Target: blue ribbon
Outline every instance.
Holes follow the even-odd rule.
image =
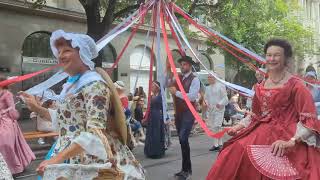
[[[162,100],[163,114],[163,121],[166,122],[167,120],[167,108],[165,92],[164,86],[165,82],[165,78],[164,74],[165,74],[163,67],[165,67],[165,64],[161,64],[161,51],[160,53],[161,47],[161,36],[160,17],[160,9],[161,3],[158,3],[157,16],[157,22],[156,20],[157,26],[157,42],[156,40],[157,48],[157,54],[156,52],[157,58],[157,62],[156,60],[157,66],[157,79],[160,84],[160,88]]]

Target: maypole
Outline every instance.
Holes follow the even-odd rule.
[[[210,137],[217,138],[221,138],[228,129],[226,127],[223,131],[216,133],[214,133],[208,129],[207,125],[205,123],[201,118],[191,103],[184,89],[177,72],[176,69],[172,55],[171,51],[169,47],[168,39],[166,30],[165,25],[165,20],[164,15],[163,13],[164,9],[163,7],[160,11],[160,15],[162,31],[165,47],[170,65],[172,70],[178,86],[188,107],[192,113],[196,120],[203,129],[208,136]],[[164,2],[163,5],[165,5]]]

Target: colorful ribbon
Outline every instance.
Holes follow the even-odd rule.
[[[163,8],[160,6],[163,5],[160,0],[157,8],[157,29],[156,27],[157,34],[157,38],[156,42],[157,48],[157,62],[156,60],[157,66],[157,80],[160,84],[160,91],[162,99],[163,115],[163,121],[166,122],[168,117],[166,109],[167,109],[167,106],[165,92],[165,88],[166,80],[164,74],[165,76],[165,72],[163,68],[164,66],[165,68],[165,63],[163,65],[161,62],[161,24],[160,20],[161,12]],[[162,61],[164,62],[166,61]]]
[[[196,53],[195,53],[188,40],[183,32],[178,26],[174,19],[172,14],[170,12],[168,8],[169,7],[166,7],[167,13],[169,16],[171,20],[171,21],[182,38],[182,39],[185,43],[191,52],[198,61],[205,69],[207,72],[208,73],[215,77],[218,81],[222,83],[228,87],[232,88],[230,89],[235,89],[244,93],[245,94],[247,94],[252,97],[254,94],[255,93],[251,90],[241,86],[234,84],[228,82],[221,79],[209,70],[204,64],[198,57]]]
[[[169,47],[168,39],[165,26],[163,11],[160,11],[160,15],[162,28],[163,37],[168,58],[171,68],[173,71],[174,76],[176,79],[177,84],[179,88],[188,107],[192,113],[195,118],[195,119],[208,136],[214,138],[221,138],[224,134],[224,133],[228,131],[228,129],[224,129],[223,131],[216,133],[211,132],[208,128],[204,121],[201,118],[194,108],[189,99],[182,85],[177,72],[176,69],[172,55],[171,51]]]
[[[195,26],[196,23],[197,25],[197,26],[205,29],[205,31],[213,36],[217,37],[218,39],[226,44],[230,47],[247,56],[263,64],[265,63],[265,59],[253,52],[249,50],[237,43],[217,32],[206,26],[199,23],[194,20],[193,20],[192,16],[187,13],[175,4],[174,3],[170,3],[170,4],[174,9],[175,11],[181,15],[187,20],[190,22],[191,20]]]
[[[153,78],[153,72],[154,56],[153,51],[154,53],[154,48],[155,34],[156,20],[156,12],[155,10],[156,6],[154,6],[152,16],[153,34],[153,36],[151,48],[150,66],[149,69],[149,84],[148,95],[147,106],[147,110],[144,116],[144,121],[147,121],[149,117],[150,113],[151,105],[151,93]]]
[[[121,23],[110,31],[110,32],[97,41],[97,47],[99,51],[104,47],[111,41],[120,34],[127,30],[128,29],[139,20],[141,16],[146,14],[146,11],[148,11],[150,7],[154,4],[155,1],[149,1],[151,2],[146,4],[147,8],[137,10],[137,11],[128,17],[125,21]],[[41,92],[45,91],[49,88],[60,82],[68,76],[66,73],[64,73],[58,72],[47,80],[27,90],[27,92],[33,95],[35,95]],[[119,60],[113,64],[113,68],[114,67],[118,64]]]
[[[36,72],[27,74],[25,75],[15,77],[11,79],[5,80],[0,82],[0,87],[8,86],[9,85],[19,82],[29,79],[35,76],[51,70],[56,68],[60,66],[60,64],[58,64],[53,66],[52,66]]]
[[[231,54],[239,60],[245,64],[251,69],[256,71],[260,71],[258,67],[257,67],[252,63],[247,60],[248,59],[243,58],[238,55],[233,51],[234,50],[243,54],[248,57],[257,61],[260,63],[265,63],[258,60],[257,60],[250,55],[231,45],[225,41],[220,37],[215,34],[212,33],[205,28],[201,26],[191,18],[189,18],[187,14],[184,14],[179,11],[177,12],[181,14],[188,22],[192,24],[201,31],[218,46]],[[230,48],[234,49],[232,50],[228,48],[227,46],[232,47]],[[171,14],[168,8],[167,9],[168,13],[170,13]],[[178,31],[182,31],[181,27]],[[266,74],[265,73],[261,71],[262,74]],[[170,15],[173,16],[175,15]]]
[[[144,17],[145,17],[146,13],[146,10],[143,15],[141,17],[140,21],[133,29],[126,43],[122,49],[116,60],[112,66],[108,71],[108,72],[112,72],[114,69],[118,64],[125,51],[130,43],[132,39],[136,33],[139,27],[142,25]]]
[[[139,62],[139,69],[138,67],[139,71],[142,65],[143,59],[144,58],[147,47],[147,45],[150,33],[150,27],[147,32],[147,33],[144,44],[143,52]],[[134,89],[136,89],[139,75],[140,73],[139,74],[140,70],[139,72],[138,70],[135,82],[133,90]]]
[[[131,23],[128,24],[128,25],[121,29],[113,33],[114,34],[109,33],[103,37],[98,41],[97,42],[97,47],[99,51],[103,48],[116,37],[130,28],[133,24],[137,23],[140,18],[145,14],[154,3],[154,1],[151,2],[151,3],[147,5],[147,8],[143,8],[140,12],[137,17],[132,16],[132,18],[134,18]]]

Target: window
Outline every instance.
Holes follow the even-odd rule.
[[[130,92],[133,93],[136,87],[142,86],[145,92],[147,93],[149,88],[149,74],[150,66],[151,51],[148,47],[143,55],[144,45],[138,45],[133,51],[130,56]],[[155,72],[155,66],[156,62],[154,61],[153,71]]]
[[[201,61],[202,61],[206,68],[210,70],[214,70],[213,64],[211,59],[209,55],[205,53],[201,53],[201,55],[199,57]],[[205,70],[205,68],[201,65],[200,64],[200,69],[203,70]]]
[[[50,37],[51,33],[45,32],[35,32],[27,37],[24,42],[22,51],[22,55],[26,57],[36,57],[53,58],[53,55],[50,46]]]
[[[41,32],[35,32],[26,37],[23,44],[22,51],[22,64],[21,62],[22,75],[41,70],[51,66],[57,64],[57,60],[54,57],[51,50],[50,45],[50,37],[51,33],[47,32],[39,31]],[[31,88],[31,87],[40,83],[52,76],[56,71],[57,70],[52,70],[52,71],[45,73],[39,75],[27,80],[22,82],[22,90],[25,90]]]

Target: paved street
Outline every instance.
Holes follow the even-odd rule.
[[[173,145],[168,149],[164,158],[160,159],[148,159],[144,157],[143,151],[143,147],[138,147],[133,151],[136,157],[142,164],[145,168],[147,172],[147,176],[148,180],[174,180],[173,174],[179,171],[181,167],[180,146],[177,137],[173,137]],[[212,146],[211,139],[204,135],[195,135],[190,138],[191,150],[191,156],[193,168],[193,180],[204,180],[216,156],[216,152],[209,152],[208,149]],[[36,166],[40,163],[40,160],[34,162],[24,174],[34,174],[34,170]],[[34,180],[36,175],[32,175],[28,177],[18,178],[16,179],[30,180]]]
[[[146,169],[148,174],[147,175],[148,179],[153,180],[173,180],[173,174],[181,170],[181,164],[180,145],[176,136],[173,141],[173,145],[166,153],[165,158],[157,160],[150,159],[144,158],[143,152],[143,148],[136,149],[136,157],[140,160],[142,164]],[[193,180],[204,180],[216,156],[216,152],[209,152],[208,149],[212,146],[211,139],[203,135],[198,135],[190,138],[191,150],[191,155],[193,170]]]

